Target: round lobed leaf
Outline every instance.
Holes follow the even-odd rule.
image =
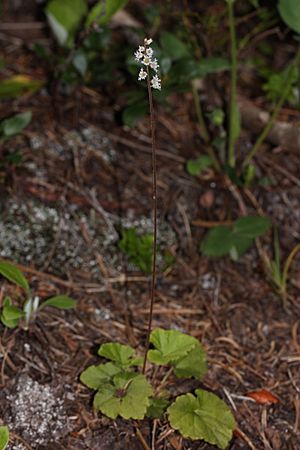
[[[93,365],[89,367],[81,373],[80,377],[80,381],[84,384],[90,388],[95,390],[99,389],[101,385],[106,382],[110,381],[113,377],[121,371],[121,369],[111,362],[105,364],[101,364],[97,366]]]
[[[127,345],[122,344],[118,343],[106,343],[101,345],[97,353],[101,356],[111,360],[122,367],[127,367],[131,365],[135,365],[136,359],[133,358],[135,352],[133,348]]]
[[[150,341],[156,349],[148,351],[148,360],[153,363],[160,365],[166,365],[183,357],[197,345],[198,343],[197,339],[191,336],[185,334],[177,330],[164,330],[159,328],[152,331],[150,337]]]
[[[198,341],[196,345],[186,356],[174,362],[174,374],[179,378],[185,378],[194,377],[200,379],[204,376],[207,371],[206,353]]]
[[[179,396],[176,400],[168,409],[169,420],[172,427],[180,432],[183,437],[195,440],[202,439],[211,444],[216,445],[221,449],[225,449],[232,437],[232,433],[235,427],[235,421],[230,409],[221,399],[214,394],[201,389],[195,390],[196,397],[190,393]]]

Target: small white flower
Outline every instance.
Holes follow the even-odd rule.
[[[151,58],[153,55],[153,49],[150,47],[149,46],[146,50],[146,55]]]
[[[159,65],[157,60],[156,58],[150,62],[150,66],[156,73],[159,67]]]
[[[139,61],[144,57],[143,53],[138,50],[134,53],[134,55],[136,60]]]
[[[138,81],[140,81],[146,78],[147,76],[147,72],[143,70],[145,69],[141,68],[139,74]]]
[[[143,58],[142,63],[147,66],[150,65],[151,61],[151,58],[147,56],[143,56],[145,57]]]
[[[134,55],[136,60],[141,64],[147,67],[147,71],[143,69],[145,68],[141,68],[138,76],[138,81],[145,80],[149,73],[149,78],[151,73],[150,69],[156,73],[151,80],[151,88],[161,90],[161,81],[157,74],[159,66],[157,59],[153,57],[154,52],[150,45],[153,42],[151,38],[144,38],[144,45],[139,46]]]
[[[151,87],[155,89],[161,90],[161,81],[158,77],[157,75],[154,75],[151,81]]]
[[[146,38],[144,39],[144,43],[147,47],[147,45],[152,45],[150,44],[154,41],[150,38],[148,39]]]

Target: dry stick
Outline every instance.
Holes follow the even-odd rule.
[[[150,81],[149,69],[147,65],[147,83],[150,114],[151,139],[152,143],[152,180],[153,222],[153,248],[152,271],[150,290],[150,300],[149,317],[147,333],[145,352],[142,373],[144,374],[146,369],[147,355],[149,347],[150,339],[150,335],[152,327],[153,310],[154,304],[154,300],[156,277],[156,255],[157,233],[157,176],[156,157],[155,134],[155,124],[153,103],[153,99]]]

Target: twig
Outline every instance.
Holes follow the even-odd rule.
[[[139,429],[139,428],[136,427],[136,435],[140,441],[145,450],[150,450],[152,449],[148,446],[147,442],[146,442],[144,437]]]

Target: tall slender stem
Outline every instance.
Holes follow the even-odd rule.
[[[145,352],[142,373],[144,374],[146,369],[147,355],[149,347],[150,340],[150,336],[152,328],[153,311],[155,296],[156,274],[156,265],[157,243],[157,173],[156,156],[155,133],[155,123],[152,91],[150,81],[150,76],[149,69],[147,66],[147,80],[148,94],[150,113],[151,140],[152,142],[152,199],[153,221],[153,248],[152,271],[150,289],[150,301],[149,316],[147,334]]]
[[[290,90],[293,79],[293,75],[294,69],[299,66],[300,58],[300,45],[299,45],[293,62],[290,65],[288,70],[286,82],[285,86],[277,103],[267,123],[261,133],[258,137],[252,149],[244,160],[243,165],[244,167],[248,165],[251,160],[255,155],[258,151],[271,130],[276,119],[287,97]]]
[[[239,118],[237,107],[237,47],[235,26],[234,15],[234,0],[227,0],[228,6],[228,13],[230,34],[231,56],[231,81],[230,96],[229,119],[229,126],[228,149],[228,162],[229,166],[234,167],[235,165],[235,142],[237,137],[236,134],[237,125],[236,122]]]

